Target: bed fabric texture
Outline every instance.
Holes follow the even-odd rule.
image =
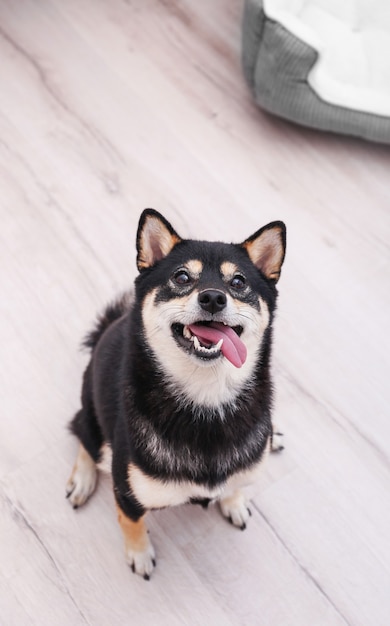
[[[267,111],[303,125],[328,131],[339,132],[390,144],[390,0],[288,0],[246,0],[243,21],[243,38],[242,53],[244,73],[258,104]]]

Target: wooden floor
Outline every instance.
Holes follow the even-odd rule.
[[[0,626],[135,625],[389,626],[390,622],[390,332],[390,156],[388,148],[308,131],[264,115],[253,104],[239,67],[241,0],[0,0],[0,228],[1,254],[0,581]],[[286,451],[270,458],[254,496],[250,524],[243,534],[224,522],[216,508],[182,507],[151,514],[149,523],[159,563],[150,583],[132,574],[125,563],[109,477],[102,477],[96,494],[84,509],[74,512],[63,496],[77,446],[65,426],[78,407],[81,376],[87,357],[79,351],[79,342],[99,309],[135,278],[135,230],[143,207],[160,209],[183,236],[240,241],[272,219],[284,219],[288,229],[288,253],[281,281],[274,358],[276,393],[275,419],[286,436]]]

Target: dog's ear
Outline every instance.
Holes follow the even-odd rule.
[[[284,223],[280,221],[270,222],[241,244],[248,254],[253,263],[264,275],[268,279],[277,282],[280,276],[281,270],[285,255],[286,245],[286,228]]]
[[[168,221],[159,213],[153,209],[145,209],[141,215],[138,227],[137,236],[137,266],[139,271],[152,267],[156,263],[169,254],[175,245],[181,241],[181,240]]]

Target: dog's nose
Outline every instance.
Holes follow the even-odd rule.
[[[227,301],[226,295],[222,291],[214,289],[208,289],[199,293],[198,297],[198,301],[202,309],[212,314],[216,313],[222,310],[226,307]]]

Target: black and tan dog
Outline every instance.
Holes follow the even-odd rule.
[[[109,452],[119,522],[124,536],[127,559],[134,571],[148,579],[155,565],[155,555],[144,521],[147,510],[192,502],[206,503],[218,499],[223,515],[239,528],[245,528],[249,513],[242,487],[254,481],[264,454],[272,445],[270,358],[272,324],[277,294],[276,288],[285,254],[285,226],[281,221],[266,225],[241,244],[183,240],[159,213],[148,208],[141,216],[137,236],[137,262],[139,274],[135,282],[135,293],[127,295],[108,308],[86,340],[93,353],[84,375],[81,409],[71,422],[71,430],[81,441],[78,457],[67,486],[67,496],[75,508],[83,504],[95,489],[98,465]]]

